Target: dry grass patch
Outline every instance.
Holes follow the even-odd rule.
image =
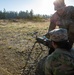
[[[23,70],[24,65],[25,66],[28,56],[29,53],[35,41],[35,39],[33,37],[33,33],[37,31],[38,32],[39,32],[38,36],[42,36],[43,35],[47,32],[49,24],[49,22],[25,22],[27,23],[23,22],[8,22],[8,20],[5,24],[5,25],[0,24],[0,47],[1,45],[0,50],[0,67],[1,65],[0,70],[1,73],[0,74],[6,71],[8,74],[5,75],[21,75]],[[33,65],[35,69],[35,65],[37,64],[34,64],[36,63],[32,64],[37,57],[41,51],[41,50],[38,44],[37,44],[34,49],[32,54],[31,55],[32,58],[30,58],[29,63],[28,63],[26,68],[27,68],[28,71],[30,69],[28,68],[32,65]],[[47,50],[46,50],[47,48],[42,45],[42,47],[43,47],[45,51],[42,52],[38,59],[38,60],[45,56],[47,54]],[[33,71],[34,71],[34,69],[30,70]],[[34,74],[29,74],[32,75]],[[0,23],[2,23],[1,21]],[[33,73],[32,71],[31,73]]]

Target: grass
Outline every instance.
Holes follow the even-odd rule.
[[[31,56],[30,57],[28,62],[28,56],[31,51],[31,49],[35,41],[35,37],[34,39],[33,34],[35,32],[39,32],[38,35],[39,36],[40,36],[44,35],[47,31],[49,26],[49,22],[29,22],[31,21],[27,22],[29,21],[25,22],[26,21],[22,22],[16,22],[4,21],[6,22],[0,21],[0,72],[1,72],[0,74],[3,75],[19,75],[23,74],[23,70],[25,73],[29,70],[30,70],[31,65],[33,67],[35,68],[33,68],[32,69],[29,75],[33,75],[33,71],[35,71],[35,69],[37,62],[46,55],[47,55],[47,51],[48,52],[46,47],[42,45],[42,46],[44,50],[45,51],[42,51],[41,50],[38,44],[37,44],[32,52]],[[40,54],[39,58],[38,58],[36,63],[34,63],[35,60],[39,54]],[[28,63],[26,67],[26,69],[25,71],[23,67],[26,65],[26,61]],[[40,53],[41,52],[41,55]]]

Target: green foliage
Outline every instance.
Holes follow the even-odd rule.
[[[43,19],[48,18],[50,17],[47,15],[39,15],[41,14],[34,15],[33,10],[32,10],[29,12],[28,10],[24,11],[14,12],[16,11],[6,11],[4,7],[3,13],[1,10],[0,13],[0,19],[25,19],[37,21],[43,21]]]

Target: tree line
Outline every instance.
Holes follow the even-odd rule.
[[[0,13],[0,19],[35,19],[48,18],[51,16],[47,15],[43,15],[37,14],[35,16],[32,9],[30,12],[28,10],[24,11],[14,12],[16,11],[6,11],[4,8],[3,13],[1,10]]]

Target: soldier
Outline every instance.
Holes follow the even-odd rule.
[[[59,28],[64,28],[68,30],[68,36],[69,36],[68,38],[69,38],[69,41],[72,48],[72,46],[74,42],[74,7],[73,6],[66,6],[65,2],[64,2],[64,0],[55,0],[53,4],[54,4],[54,8],[56,12],[51,16],[51,18],[50,18],[50,26],[49,26],[48,33],[46,35],[43,36],[46,36],[47,38],[50,38],[49,31],[50,31],[56,28],[57,25]],[[37,69],[36,69],[36,75],[41,75],[41,74],[45,75],[44,72],[43,73],[44,70],[42,66],[45,64],[45,60],[46,58],[44,58],[42,60],[39,61]],[[52,47],[49,49],[49,56],[51,53],[53,53],[54,50],[54,48]],[[40,63],[42,63],[42,65],[40,66]],[[41,74],[39,74],[41,72]],[[67,45],[68,46],[68,45]],[[70,47],[70,46],[69,47]],[[42,68],[42,69],[41,69]],[[38,73],[39,72],[39,73]],[[50,75],[51,75],[51,74]],[[62,75],[63,75],[63,74]]]
[[[71,48],[68,38],[67,30],[62,28],[58,28],[60,29],[55,29],[50,31],[49,33],[51,41],[52,41],[52,45],[55,50],[53,53],[48,56],[47,57],[45,61],[45,75],[74,75],[74,50],[72,49]]]
[[[51,30],[55,29],[57,25],[59,28],[66,28],[68,31],[69,38],[71,46],[73,45],[74,39],[74,7],[72,6],[66,6],[64,0],[55,0],[53,4],[54,4],[54,8],[56,12],[54,13],[50,19],[50,25],[48,31],[49,32]],[[48,32],[47,35],[45,36],[48,36]]]

